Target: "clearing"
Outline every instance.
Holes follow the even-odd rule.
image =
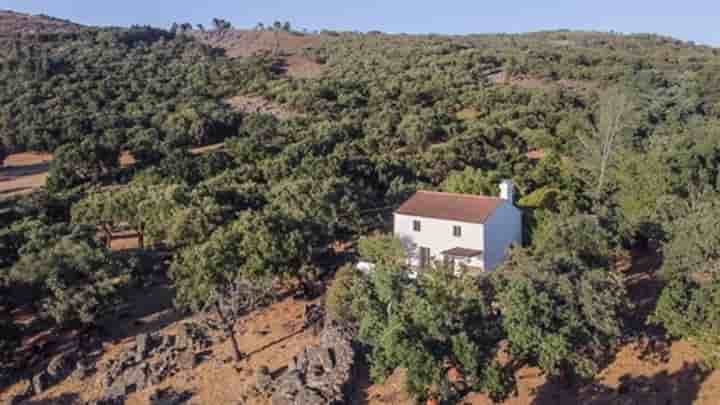
[[[48,153],[25,152],[10,155],[5,159],[3,167],[0,167],[0,197],[6,197],[28,193],[43,186],[46,180],[50,162],[52,159],[52,155]]]
[[[222,32],[204,32],[194,31],[192,35],[211,46],[225,49],[227,56],[240,58],[258,55],[273,55],[279,58],[280,62],[276,68],[294,78],[314,78],[322,74],[323,66],[310,57],[308,50],[320,47],[329,37],[319,34],[279,31],[257,30],[231,30]]]

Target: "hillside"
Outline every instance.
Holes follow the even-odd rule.
[[[315,34],[267,30],[166,30],[149,27],[85,27],[49,18],[4,12],[0,45],[0,180],[0,402],[36,404],[112,400],[134,404],[176,401],[194,403],[270,403],[269,397],[326,399],[342,394],[352,403],[411,403],[436,397],[448,403],[572,404],[712,403],[720,390],[717,350],[720,233],[720,51],[657,35],[562,31],[464,36],[334,32]],[[413,251],[391,236],[391,212],[419,189],[495,196],[500,180],[512,179],[524,218],[524,246],[516,246],[498,271],[460,279],[440,265],[409,281],[401,259]],[[343,336],[337,346],[356,356],[342,365],[322,339],[328,329]],[[360,275],[350,266],[363,257],[378,263],[375,273]],[[313,333],[325,319],[320,338]]]
[[[43,15],[31,15],[19,13],[8,10],[0,10],[0,37],[11,36],[28,36],[40,34],[57,34],[78,33],[82,28],[80,25],[72,22]]]
[[[211,46],[224,49],[228,56],[235,58],[263,55],[276,57],[279,62],[275,68],[296,78],[309,78],[316,77],[322,73],[322,67],[312,56],[311,51],[319,47],[331,38],[326,35],[295,32],[256,30],[231,30],[219,32],[205,32],[193,31],[193,36],[203,42]]]

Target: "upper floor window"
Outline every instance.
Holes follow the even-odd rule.
[[[413,223],[413,230],[417,232],[421,231],[421,224],[419,220],[414,220]]]
[[[457,237],[461,237],[462,235],[462,231],[461,226],[453,226],[453,236]]]

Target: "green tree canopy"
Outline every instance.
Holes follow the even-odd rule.
[[[587,269],[583,263],[576,260],[544,261],[523,251],[516,251],[512,259],[501,268],[498,275],[498,301],[502,315],[502,323],[508,339],[510,352],[517,361],[525,361],[540,368],[550,376],[563,377],[572,381],[592,378],[598,371],[604,359],[619,345],[622,332],[622,315],[628,306],[625,288],[620,277],[603,269]]]
[[[69,144],[61,147],[57,150],[54,158],[51,162],[46,186],[53,192],[57,192],[89,182],[98,182],[102,176],[107,175],[119,167],[119,150],[105,145],[95,137],[89,137],[77,145]]]

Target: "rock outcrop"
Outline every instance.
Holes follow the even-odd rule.
[[[273,386],[272,405],[343,404],[346,397],[348,385],[352,378],[355,360],[355,351],[352,345],[352,334],[334,322],[329,322],[323,329],[321,333],[321,341],[319,346],[307,348],[298,356],[292,359],[285,373],[279,377]]]
[[[78,359],[79,354],[75,349],[61,354],[51,359],[47,366],[39,372],[33,376],[31,380],[34,393],[37,394],[44,392],[48,388],[65,378],[74,371],[79,361]]]
[[[141,334],[136,337],[135,345],[132,349],[125,352],[118,358],[110,361],[105,371],[99,376],[101,385],[105,388],[105,401],[112,401],[121,399],[133,392],[138,391],[159,383],[180,371],[194,368],[198,362],[198,353],[208,348],[212,342],[198,325],[186,323],[181,325],[178,335],[163,335]]]

